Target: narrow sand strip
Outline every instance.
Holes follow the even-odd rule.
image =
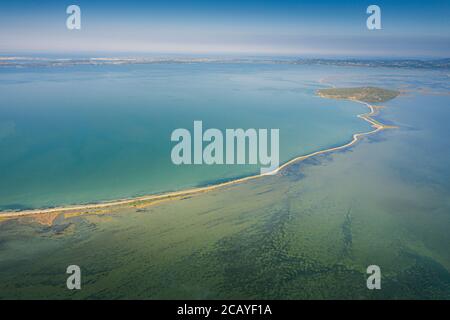
[[[355,100],[350,100],[366,105],[371,111],[366,114],[356,115],[360,118],[370,123],[375,129],[371,131],[362,133],[354,133],[351,141],[343,145],[318,151],[305,155],[297,157],[285,163],[273,171],[263,174],[259,174],[225,182],[209,186],[195,188],[174,192],[170,192],[158,195],[150,195],[93,204],[78,205],[43,209],[38,209],[18,211],[0,211],[0,218],[9,218],[20,217],[39,214],[60,213],[112,207],[136,203],[143,201],[166,200],[176,199],[183,196],[187,196],[206,192],[232,185],[241,183],[259,178],[264,176],[276,174],[293,163],[299,162],[318,155],[335,151],[347,148],[355,144],[361,137],[372,134],[389,127],[378,122],[371,118],[376,112],[373,106],[366,102]],[[320,97],[325,97],[323,96],[319,94]]]

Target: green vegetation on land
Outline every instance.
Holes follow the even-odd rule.
[[[356,100],[365,102],[370,103],[382,103],[397,97],[401,92],[397,91],[385,89],[374,87],[356,87],[354,88],[339,88],[319,89],[317,92],[320,96],[328,98]]]

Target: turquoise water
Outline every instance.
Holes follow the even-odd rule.
[[[333,101],[316,97],[313,90],[323,87],[318,81],[330,72],[330,67],[284,65],[228,64],[151,64],[145,65],[55,67],[15,69],[2,68],[0,74],[0,210],[34,208],[93,202],[167,191],[208,184],[218,180],[227,179],[258,173],[260,166],[250,165],[192,165],[176,166],[171,161],[170,154],[174,143],[170,141],[171,132],[179,127],[193,131],[193,120],[202,120],[204,128],[276,128],[280,130],[280,159],[282,163],[294,157],[321,149],[342,144],[350,140],[353,133],[371,130],[369,125],[355,116],[368,110],[363,105],[344,101]]]

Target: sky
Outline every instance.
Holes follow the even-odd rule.
[[[324,0],[304,1],[262,0],[258,1],[184,0],[147,1],[51,0],[1,0],[0,5],[0,54],[23,53],[35,54],[54,53],[105,53],[114,54],[141,53],[271,55],[293,55],[313,57],[335,56],[344,57],[450,57],[450,0],[407,0],[386,1],[344,0],[336,1]],[[66,26],[66,8],[73,3],[81,8],[81,30],[68,30]],[[367,6],[377,4],[381,9],[381,30],[367,30],[366,21],[369,16],[366,12]]]

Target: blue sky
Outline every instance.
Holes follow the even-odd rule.
[[[270,0],[252,1],[202,1],[178,0],[154,1],[103,1],[95,0],[51,1],[47,0],[35,1],[16,0],[0,2],[0,53],[26,52],[31,53],[80,53],[85,52],[122,53],[238,54],[329,56],[450,57],[450,0],[409,1],[402,0],[390,1],[319,1],[274,1]],[[68,31],[65,25],[66,17],[66,7],[71,4],[80,5],[82,15],[81,30]],[[369,31],[366,27],[366,9],[371,3],[381,6],[382,30]]]

